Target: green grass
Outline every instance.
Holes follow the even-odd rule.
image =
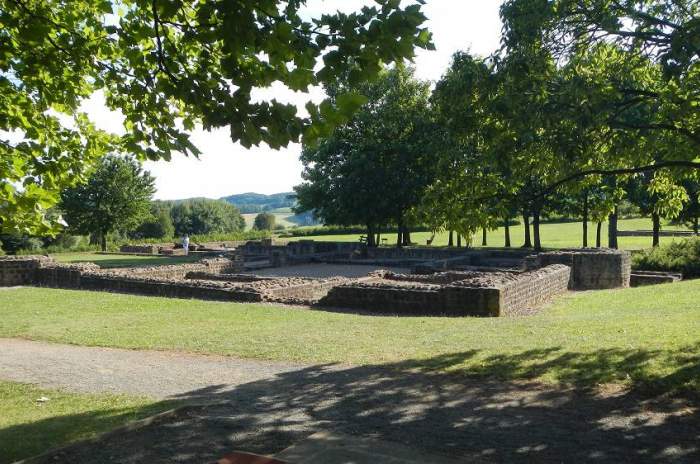
[[[189,263],[197,261],[203,257],[200,255],[193,254],[186,256],[175,256],[171,257],[165,256],[146,256],[111,254],[101,254],[89,252],[80,252],[70,253],[59,253],[51,255],[57,262],[68,263],[92,262],[97,264],[104,268],[112,268],[125,267],[144,266],[167,265]]]
[[[4,464],[32,456],[76,440],[88,438],[100,433],[105,432],[132,420],[141,419],[173,407],[174,403],[168,402],[155,403],[150,399],[107,394],[78,394],[55,390],[47,390],[24,384],[0,381],[0,463]],[[48,398],[47,402],[37,402],[42,397]]]
[[[548,248],[582,247],[582,225],[579,221],[570,223],[547,223],[541,225],[541,238],[543,247]],[[651,247],[651,237],[618,237],[620,248],[629,249],[639,249]],[[628,219],[619,221],[619,230],[651,230],[651,220],[644,218]],[[346,241],[357,242],[361,234],[348,234],[346,235],[324,235],[303,237],[303,239],[322,241]],[[487,245],[494,247],[501,247],[505,246],[504,231],[502,227],[496,230],[489,231],[487,235]],[[520,225],[510,227],[512,245],[516,247],[522,245],[524,238],[524,227]],[[415,232],[410,235],[413,242],[419,245],[426,245],[426,241],[433,235],[428,232]],[[448,233],[444,232],[436,235],[433,246],[446,246],[448,242]],[[596,229],[595,224],[589,224],[588,235],[588,246],[594,246]],[[383,238],[387,238],[387,244],[396,244],[396,233],[383,235]],[[607,224],[603,224],[602,235],[603,246],[607,246]],[[480,232],[473,237],[472,246],[481,246],[481,234]],[[678,239],[673,237],[661,237],[661,243],[665,244]],[[678,229],[678,226],[665,225],[664,230]]]
[[[528,379],[590,386],[600,383],[620,383],[658,391],[700,389],[700,281],[630,289],[569,294],[536,316],[520,318],[464,318],[372,316],[339,313],[257,304],[243,304],[170,299],[80,291],[27,288],[0,291],[0,305],[3,316],[0,320],[0,337],[17,337],[83,345],[172,350],[229,355],[241,357],[315,363],[336,362],[358,364],[397,363],[414,368],[493,376],[505,379]]]

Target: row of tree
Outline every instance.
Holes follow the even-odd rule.
[[[505,224],[506,244],[510,243],[508,224],[518,215],[526,225],[525,246],[541,247],[540,224],[543,217],[554,212],[583,220],[582,245],[587,246],[587,225],[590,220],[599,224],[608,219],[608,245],[617,248],[618,203],[625,197],[652,218],[656,246],[662,218],[684,218],[697,230],[698,218],[700,123],[700,86],[698,2],[688,0],[675,2],[633,1],[508,0],[501,8],[504,32],[501,50],[486,59],[459,52],[434,90],[413,78],[411,70],[402,66],[386,69],[376,81],[359,85],[348,82],[327,89],[331,99],[350,91],[363,94],[369,99],[354,117],[317,143],[304,146],[304,183],[296,188],[301,210],[312,210],[328,224],[367,224],[369,244],[376,244],[376,229],[391,224],[399,226],[398,244],[410,242],[409,226],[421,223],[436,231],[448,229],[469,242],[475,233]]]

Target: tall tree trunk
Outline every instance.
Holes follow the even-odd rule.
[[[700,228],[699,219],[698,217],[694,217],[693,220],[693,229],[694,233],[696,236],[699,235]]]
[[[602,222],[598,220],[596,228],[596,248],[600,248],[601,246],[601,238],[602,226]]]
[[[525,241],[523,247],[526,248],[532,248],[531,236],[530,232],[529,213],[527,210],[523,210],[523,219],[525,234]]]
[[[487,230],[486,228],[482,228],[482,246],[487,246]]]
[[[454,242],[453,238],[454,233],[451,229],[449,232],[448,243],[448,247],[452,247],[454,246]]]
[[[652,222],[653,228],[652,247],[658,247],[660,242],[660,216],[656,213],[652,213]]]
[[[404,227],[403,232],[403,245],[406,246],[410,246],[411,244],[411,242],[410,231],[408,227]]]
[[[381,227],[379,227],[377,232],[376,235],[376,241],[375,239],[376,246],[379,246],[381,243]]]
[[[462,247],[462,236],[459,232],[457,235],[457,247],[460,248]]]
[[[613,213],[609,214],[608,233],[608,247],[612,249],[618,249],[617,231],[618,209],[615,205]]]
[[[583,216],[582,220],[583,220],[582,226],[583,237],[582,235],[583,241],[582,239],[583,249],[588,247],[588,219],[589,214],[588,201],[588,191],[584,192],[583,209]]]
[[[505,223],[504,229],[505,239],[505,247],[511,247],[510,231],[509,226],[509,218],[506,218]]]
[[[538,251],[542,250],[540,235],[540,210],[535,210],[537,211],[533,211],[533,227],[534,249]]]
[[[100,236],[101,251],[104,252],[106,252],[107,248],[107,232],[105,231],[101,231]]]
[[[366,234],[367,240],[367,245],[368,247],[372,247],[376,246],[375,241],[375,236],[374,229],[373,225],[369,224],[367,224],[367,236]]]

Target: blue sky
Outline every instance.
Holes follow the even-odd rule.
[[[300,175],[302,168],[298,158],[301,149],[300,145],[291,145],[286,149],[277,151],[263,145],[249,150],[231,142],[227,129],[210,132],[197,130],[192,133],[192,139],[203,153],[199,159],[176,156],[169,162],[147,162],[146,167],[156,177],[157,199],[174,199],[192,197],[204,197],[217,198],[231,194],[247,192],[272,193],[288,191],[301,181]],[[414,65],[419,78],[433,81],[438,80],[449,64],[452,54],[459,50],[469,50],[473,53],[486,56],[499,46],[501,27],[498,10],[502,0],[428,0],[423,9],[429,20],[427,25],[433,34],[436,51],[418,51]],[[305,15],[316,16],[324,12],[356,10],[367,4],[372,4],[372,0],[308,0]],[[96,95],[85,104],[85,109],[99,126],[115,132],[122,131],[120,118],[108,112],[102,105],[100,95]],[[319,101],[323,96],[319,90],[312,91],[310,95],[290,92],[278,85],[261,92],[262,96],[274,96],[277,100],[302,103],[310,98]]]

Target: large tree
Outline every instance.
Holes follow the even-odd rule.
[[[0,0],[0,131],[0,229],[43,233],[53,229],[44,214],[61,189],[83,180],[88,168],[105,153],[125,152],[143,159],[169,159],[174,152],[198,155],[198,149],[190,142],[189,133],[198,123],[205,129],[228,128],[232,139],[247,147],[263,142],[276,149],[303,136],[310,139],[326,133],[363,102],[354,94],[318,104],[306,104],[308,114],[300,114],[295,106],[264,97],[257,91],[278,83],[294,92],[333,82],[340,76],[357,83],[377,75],[382,65],[412,57],[414,47],[431,47],[429,31],[419,26],[425,21],[420,2],[401,8],[399,0],[377,0],[377,5],[351,14],[335,13],[312,19],[303,19],[304,0],[257,0],[184,2],[180,0],[71,0]],[[110,134],[96,129],[80,111],[81,104],[98,90],[104,94],[107,107],[123,115],[123,134]]]
[[[408,229],[414,217],[411,212],[419,203],[426,187],[432,180],[435,162],[430,149],[434,133],[428,104],[430,84],[413,79],[411,68],[399,66],[382,73],[377,81],[357,86],[350,84],[329,90],[329,94],[341,96],[348,90],[366,95],[368,100],[350,121],[337,127],[330,136],[323,138],[320,143],[305,146],[302,155],[304,183],[296,187],[299,211],[311,210],[326,223],[344,225],[367,224],[369,243],[373,244],[374,237],[380,226],[392,224],[398,226],[400,238],[397,242],[399,246],[410,241]]]
[[[147,172],[143,171],[139,162],[132,158],[111,155],[103,158],[86,183],[62,191],[60,206],[70,230],[83,234],[90,234],[99,238],[102,250],[106,251],[107,235],[115,231],[128,232],[134,230],[150,214],[151,198],[155,191],[154,178]]]

